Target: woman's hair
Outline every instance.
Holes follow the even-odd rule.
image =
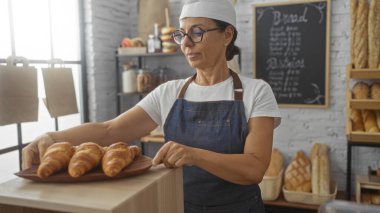
[[[234,33],[233,37],[231,41],[227,47],[226,53],[226,57],[227,61],[231,60],[234,56],[240,53],[240,49],[234,44],[237,37],[237,33],[238,33],[236,29],[231,25],[234,31]],[[224,31],[230,24],[226,22],[214,19],[212,19],[220,29],[220,31]]]

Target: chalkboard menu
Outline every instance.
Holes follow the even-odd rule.
[[[328,107],[329,95],[329,41],[330,13],[330,0],[312,1],[292,3],[285,3],[258,5],[253,6],[253,29],[254,43],[253,60],[254,78],[262,79],[269,83],[280,106],[291,107],[301,107],[324,108]]]

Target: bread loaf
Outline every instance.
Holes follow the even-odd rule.
[[[352,122],[352,131],[358,131],[363,132],[365,131],[364,124],[361,111],[356,109],[351,109],[351,113],[350,118]]]
[[[367,83],[363,82],[358,82],[353,86],[352,91],[352,98],[355,99],[367,99],[369,98],[370,90],[369,85]]]
[[[374,111],[372,110],[362,110],[362,114],[364,123],[365,131],[368,132],[372,132],[374,133],[379,132],[379,129],[377,125],[376,115]]]
[[[351,0],[350,3],[351,22],[351,63],[354,64],[355,58],[354,52],[354,48],[355,30],[356,17],[358,4],[358,0]]]
[[[374,99],[379,99],[380,101],[380,83],[374,83],[371,85],[370,94],[371,98]]]
[[[42,158],[39,166],[37,171],[37,175],[41,178],[45,178],[51,175],[56,172],[66,168],[68,167],[69,162],[75,151],[74,147],[70,143],[66,142],[58,142],[60,143],[55,143],[48,147],[48,148]]]
[[[330,193],[330,165],[328,153],[328,145],[324,144],[315,143],[312,148],[310,156],[311,156],[312,168],[312,193],[317,194],[325,195],[329,195]]]
[[[367,192],[363,192],[361,196],[361,202],[364,204],[371,204],[371,193]]]
[[[379,132],[379,128],[377,126],[377,119],[376,114],[374,110],[363,110],[362,113],[364,124],[366,132]]]
[[[283,167],[283,156],[281,152],[277,149],[275,147],[272,151],[271,160],[268,168],[265,174],[265,176],[278,176],[280,173]]]
[[[380,1],[378,0],[371,0],[370,4],[368,22],[368,32],[369,40],[368,38],[369,46],[369,58],[368,62],[369,68],[373,69],[377,69],[380,59]]]
[[[380,110],[376,110],[375,112],[377,125],[379,130],[380,130]]]
[[[304,192],[311,192],[311,165],[310,161],[303,151],[298,151],[286,169],[285,174],[284,186],[286,190]]]
[[[366,0],[361,0],[359,1],[358,2],[358,6],[356,14],[355,31],[354,49],[355,61],[354,60],[355,68],[358,69],[363,68],[367,68],[368,60],[368,12],[369,8],[368,1]]]
[[[83,143],[81,144],[77,147],[75,152],[70,161],[68,168],[68,172],[71,177],[79,177],[83,175],[87,172],[99,165],[103,156],[104,152],[103,148],[97,144],[92,142],[86,142],[88,143]]]

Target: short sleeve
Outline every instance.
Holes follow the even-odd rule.
[[[274,95],[272,90],[269,84],[265,82],[264,81],[262,86],[261,86],[257,92],[257,95],[254,101],[254,103],[253,108],[251,112],[250,117],[261,117],[259,116],[274,117],[275,119],[275,128],[280,125],[281,121],[281,117],[277,102]]]
[[[137,106],[141,107],[152,119],[156,124],[161,125],[162,121],[161,122],[160,97],[160,89],[161,91],[162,87],[157,87],[151,92],[147,95],[140,101],[137,104]]]

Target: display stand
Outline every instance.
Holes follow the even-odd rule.
[[[366,99],[352,99],[350,87],[350,79],[359,80],[373,80],[380,79],[380,70],[372,69],[353,69],[353,65],[347,65],[346,74],[346,124],[347,146],[347,170],[346,183],[347,199],[351,197],[351,193],[352,153],[352,147],[380,147],[380,133],[376,133],[358,132],[352,131],[352,126],[350,118],[351,109],[365,109],[380,110],[380,100]]]

